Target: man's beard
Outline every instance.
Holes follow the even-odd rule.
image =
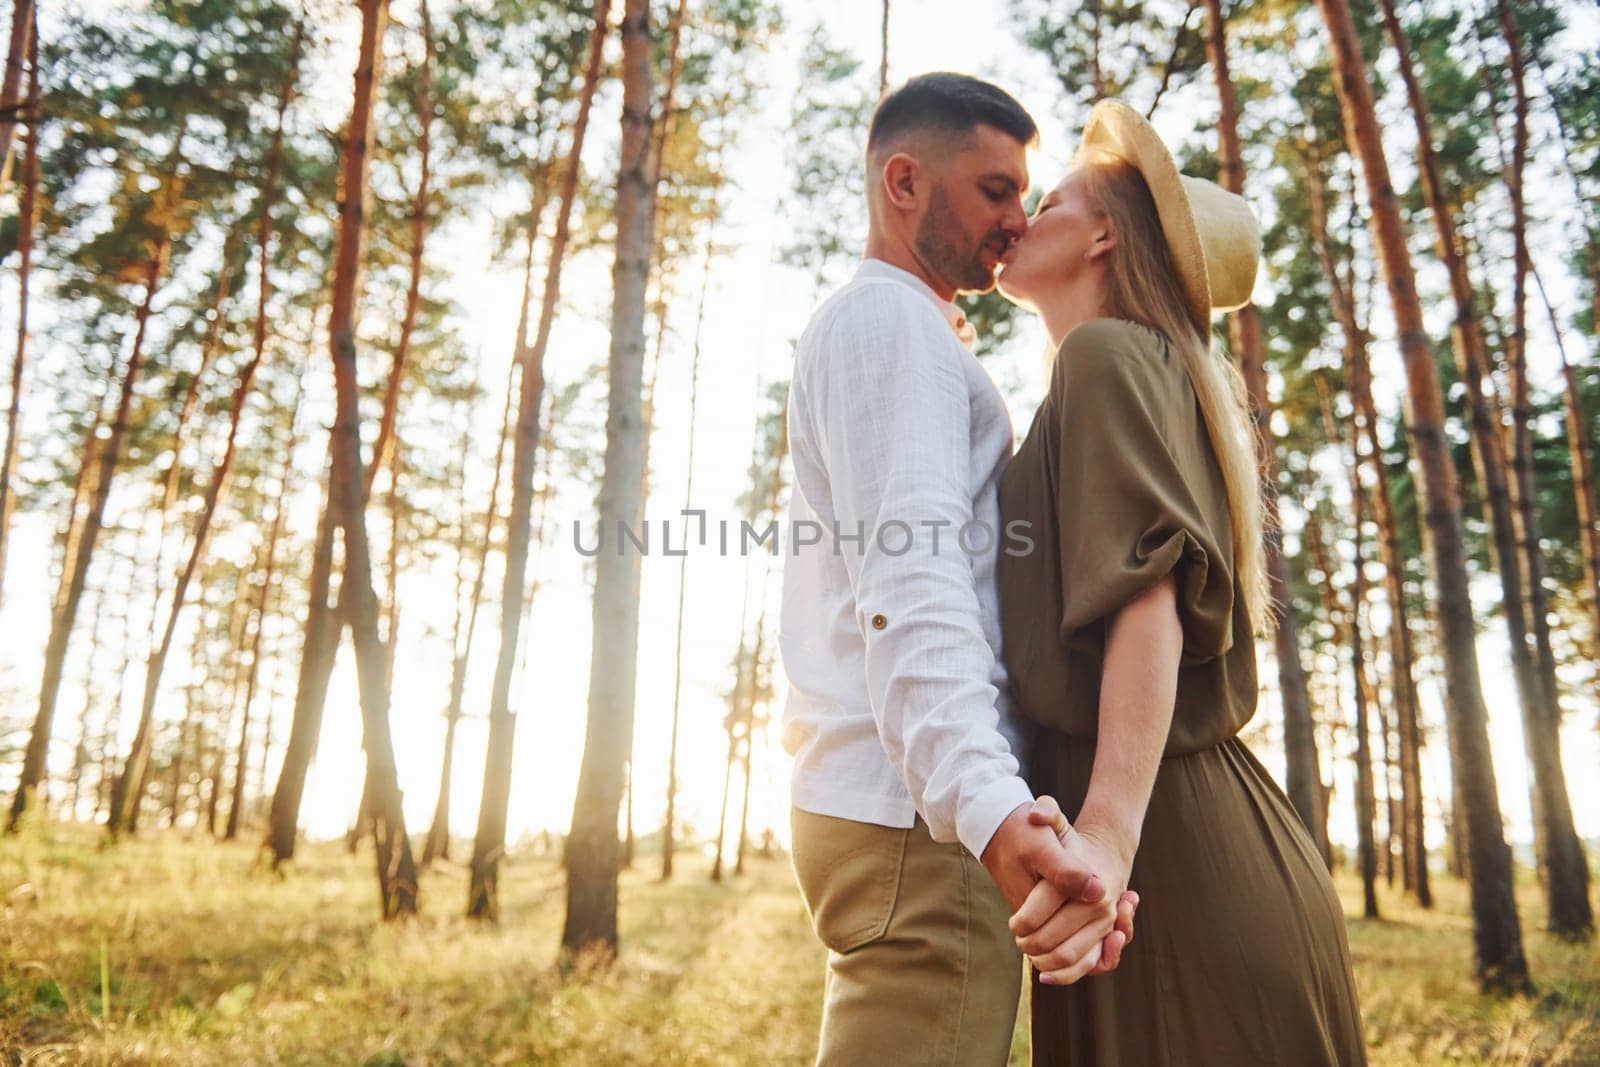
[[[994,287],[998,259],[1010,242],[1009,235],[997,231],[990,234],[974,248],[967,243],[971,240],[959,227],[942,186],[936,184],[931,191],[929,209],[919,225],[914,241],[915,249],[921,259],[942,279],[960,291],[987,292]],[[984,250],[993,248],[997,262],[994,266],[986,265],[982,258]]]

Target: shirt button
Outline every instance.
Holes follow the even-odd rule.
[[[881,614],[875,614],[871,620],[871,624],[874,629],[880,631],[885,629],[887,625],[887,620],[885,616]]]

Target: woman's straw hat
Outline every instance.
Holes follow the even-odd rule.
[[[1120,101],[1107,98],[1092,107],[1079,150],[1100,150],[1125,160],[1140,172],[1149,187],[1195,322],[1203,337],[1209,337],[1212,311],[1231,311],[1250,302],[1260,255],[1260,238],[1258,221],[1245,200],[1210,181],[1181,174],[1174,159],[1154,128],[1143,116]]]

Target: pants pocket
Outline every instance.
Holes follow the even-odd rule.
[[[792,810],[792,856],[797,878],[818,939],[833,952],[848,953],[885,936],[897,898],[909,831]]]

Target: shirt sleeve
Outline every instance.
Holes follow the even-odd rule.
[[[995,657],[983,630],[972,562],[961,546],[960,531],[973,522],[970,389],[960,351],[943,320],[926,300],[898,285],[870,285],[846,296],[832,327],[813,414],[825,457],[836,522],[832,548],[842,554],[855,602],[855,620],[863,638],[870,705],[884,749],[936,841],[958,841],[979,857],[998,826],[1014,808],[1033,800],[998,724],[997,691],[990,681]],[[992,547],[996,537],[968,530],[968,544]]]
[[[1117,611],[1170,573],[1176,580],[1185,665],[1203,662],[1228,652],[1233,642],[1234,575],[1231,526],[1221,474],[1185,371],[1153,335],[1127,324],[1098,319],[1075,330],[1062,344],[1055,383],[1061,442],[1058,499],[1063,614],[1059,639],[1079,650],[1103,655],[1107,624]]]

